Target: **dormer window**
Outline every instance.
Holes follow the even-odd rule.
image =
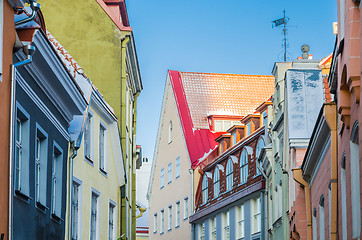
[[[247,123],[247,135],[248,137],[251,133],[251,121]]]
[[[215,132],[219,132],[221,131],[225,132],[230,128],[235,125],[240,125],[240,123],[239,121],[223,120],[214,120],[214,130]]]
[[[265,111],[262,113],[263,119],[263,126],[266,126],[267,128],[268,124],[268,118],[267,111]]]
[[[264,140],[261,138],[259,138],[256,148],[256,159],[259,157],[261,150],[265,145]],[[261,173],[258,167],[256,165],[256,175],[260,175]],[[256,164],[258,164],[257,161],[256,162]]]
[[[168,143],[171,143],[172,141],[172,129],[173,131],[172,121],[170,121],[169,124],[169,130]]]

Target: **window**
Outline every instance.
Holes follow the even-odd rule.
[[[169,163],[168,166],[168,183],[169,185],[172,181],[172,163]]]
[[[160,180],[160,188],[163,188],[164,186],[164,168],[161,169]]]
[[[244,238],[245,235],[244,230],[245,215],[244,214],[244,204],[242,204],[238,209],[237,207],[238,211],[238,215],[239,213],[238,220],[239,218],[238,225],[238,238]]]
[[[313,213],[312,221],[313,235],[313,240],[317,240],[317,220],[316,216],[317,212],[316,208],[314,208]]]
[[[205,238],[205,222],[204,222],[200,224],[199,225],[199,238],[200,240],[204,240]]]
[[[157,213],[155,213],[153,219],[153,232],[156,233],[157,233],[157,227],[158,229],[157,224],[157,220],[158,222],[157,217]]]
[[[350,147],[350,151],[351,157],[350,155],[351,175],[351,188],[352,210],[352,238],[360,238],[361,232],[361,225],[360,202],[360,186],[359,157],[359,141],[358,126],[358,122],[356,122],[353,127],[351,133]]]
[[[230,232],[229,215],[229,211],[225,212],[227,213],[222,213],[223,229],[223,238],[221,239],[226,240],[230,239]]]
[[[214,198],[218,197],[220,192],[220,182],[219,173],[219,169],[217,166],[214,171],[213,178],[214,194]]]
[[[175,227],[181,226],[180,225],[180,201],[178,201],[176,202],[175,217]]]
[[[52,179],[52,213],[53,217],[56,216],[57,218],[61,218],[62,195],[62,190],[63,162],[63,154],[61,148],[54,142],[53,154]]]
[[[230,126],[236,125],[240,125],[240,122],[238,121],[222,120],[215,120],[214,122],[214,126],[215,132],[226,131],[232,127]]]
[[[261,138],[259,138],[256,148],[256,158],[257,160],[259,156],[262,149],[265,145],[264,140]],[[261,166],[260,164],[258,168],[257,164],[258,166],[258,161],[255,161],[256,165],[256,175],[260,175],[261,173],[259,169],[260,166],[261,168]]]
[[[14,178],[15,192],[21,195],[28,196],[30,195],[29,184],[29,148],[30,126],[30,116],[21,106],[17,104],[16,120],[15,131],[15,169]]]
[[[92,123],[93,121],[92,114],[89,112],[86,120],[84,132],[84,155],[86,159],[92,161],[91,153],[92,149],[92,139],[93,139],[91,135],[92,135]]]
[[[208,180],[206,174],[203,176],[202,185],[202,202],[203,204],[207,202],[208,198]]]
[[[105,148],[106,134],[106,129],[107,129],[105,124],[101,123],[100,125],[99,132],[99,166],[100,170],[104,173],[106,172],[106,156],[105,152],[106,146]]]
[[[266,129],[268,126],[268,118],[267,111],[265,111],[262,113],[263,119],[263,124],[265,127]]]
[[[171,143],[172,141],[172,133],[173,129],[172,122],[171,120],[169,123],[169,130],[168,143]]]
[[[36,187],[35,191],[36,195],[36,201],[38,206],[42,205],[43,210],[45,210],[46,202],[46,194],[47,172],[47,162],[48,146],[48,142],[47,135],[43,129],[37,124],[36,125],[36,131],[35,154],[35,182]]]
[[[247,135],[248,137],[251,133],[251,122],[248,122],[247,125]]]
[[[109,203],[109,225],[108,229],[109,229],[108,239],[111,240],[115,239],[116,235],[116,231],[115,216],[116,216],[115,211],[116,203],[112,201],[112,202]]]
[[[184,219],[187,219],[188,217],[188,197],[184,198]]]
[[[324,205],[324,196],[322,195],[320,199],[319,208],[319,240],[324,240],[325,238],[325,222]]]
[[[180,157],[177,157],[176,162],[176,178],[179,178],[180,176]]]
[[[235,130],[232,134],[232,145],[235,145],[237,141],[237,133]]]
[[[164,233],[164,210],[161,210],[160,226],[160,232],[161,234]]]
[[[71,228],[72,236],[72,240],[74,240],[78,239],[78,235],[79,217],[79,190],[80,186],[78,182],[73,181],[72,188],[72,196],[71,215],[71,224],[72,222]]]
[[[253,211],[252,228],[252,233],[257,233],[261,231],[261,209],[260,198],[258,198],[253,200],[253,206],[252,213]]]
[[[347,203],[346,194],[346,171],[345,166],[346,162],[345,153],[343,153],[343,155],[341,163],[341,196],[342,214],[342,230],[343,240],[347,240],[347,212],[346,201]]]
[[[229,159],[227,163],[226,170],[226,190],[228,190],[232,189],[233,185],[233,164],[231,159]]]
[[[212,240],[216,240],[216,236],[217,232],[216,227],[216,217],[214,217],[210,219],[210,223],[211,227],[210,225],[211,231],[211,238]]]
[[[172,228],[172,206],[169,206],[168,209],[168,230],[171,230]]]
[[[95,240],[97,239],[98,231],[98,218],[99,218],[98,214],[98,210],[99,194],[95,192],[92,191],[91,200],[91,216],[90,235],[90,240]]]
[[[245,183],[247,181],[248,173],[248,155],[246,150],[245,148],[242,152],[241,156],[240,165],[240,181],[241,183]]]

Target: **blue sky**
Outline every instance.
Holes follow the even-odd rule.
[[[305,43],[310,45],[310,52],[315,59],[321,59],[333,51],[335,38],[333,34],[332,23],[337,21],[337,1],[323,0],[263,0],[259,1],[247,0],[225,0],[221,1],[211,0],[127,0],[127,6],[130,23],[133,28],[141,73],[144,89],[139,97],[138,106],[137,133],[137,144],[142,145],[144,156],[149,156],[152,160],[156,138],[166,75],[168,69],[193,72],[205,72],[247,74],[263,74],[270,75],[274,62],[282,60],[282,28],[272,28],[272,21],[282,17],[284,8],[290,20],[288,34],[289,46],[288,51],[293,60],[301,55],[300,47]]]

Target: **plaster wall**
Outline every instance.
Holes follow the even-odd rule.
[[[113,156],[113,149],[121,147],[117,143],[113,142],[108,131],[112,130],[106,120],[102,119],[97,111],[97,109],[90,107],[90,109],[93,114],[91,125],[91,156],[92,162],[85,158],[84,151],[84,137],[83,139],[77,155],[73,161],[73,180],[80,183],[79,192],[79,199],[78,208],[80,213],[79,224],[79,230],[78,235],[83,239],[90,239],[91,204],[92,188],[100,193],[97,214],[98,221],[97,230],[99,238],[97,239],[108,239],[109,219],[109,205],[111,200],[117,204],[113,215],[119,216],[120,204],[118,196],[119,184],[116,170],[117,168],[115,161],[121,161]],[[105,137],[106,174],[101,172],[99,162],[99,133],[101,121],[107,125],[106,138]],[[120,237],[119,218],[116,217],[118,223],[114,222],[114,227],[116,230],[116,238]],[[68,235],[66,235],[66,239],[68,239]]]
[[[10,120],[10,91],[11,85],[10,81],[11,77],[12,51],[15,40],[14,12],[7,0],[0,1],[0,2],[3,13],[2,15],[2,27],[0,31],[3,31],[2,52],[2,73],[2,80],[0,83],[0,92],[1,96],[0,107],[1,114],[0,115],[0,131],[2,135],[0,139],[0,193],[0,215],[2,216],[0,220],[0,236],[4,233],[4,239],[8,239],[8,235],[9,195],[9,152],[10,126],[9,128]]]
[[[184,213],[184,198],[188,196],[188,215],[190,216],[193,212],[191,193],[192,176],[189,171],[191,167],[190,162],[183,135],[183,133],[176,106],[171,84],[167,79],[163,106],[161,114],[158,144],[156,145],[154,159],[152,174],[150,179],[151,183],[151,187],[149,203],[149,222],[150,230],[149,239],[154,240],[171,239],[182,240],[191,238],[191,225],[188,221],[188,218],[183,219]],[[175,228],[176,205],[176,201],[180,201],[180,226]],[[168,231],[168,206],[172,206],[172,228]],[[176,178],[176,158],[180,156],[180,177]],[[160,211],[164,209],[164,233],[160,233],[161,216]],[[172,162],[172,182],[168,184],[168,164]],[[160,174],[162,167],[164,170],[164,187],[160,188]],[[169,122],[172,121],[172,140],[169,144]],[[157,213],[157,232],[155,232],[154,225],[154,214]]]

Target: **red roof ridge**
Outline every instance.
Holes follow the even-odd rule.
[[[250,74],[244,74],[228,73],[218,73],[202,72],[191,72],[185,71],[171,70],[170,68],[170,71],[173,71],[181,73],[185,73],[188,74],[186,73],[195,74],[200,74],[217,75],[223,75],[240,76],[247,76],[264,77],[275,77],[272,75],[266,75]]]

